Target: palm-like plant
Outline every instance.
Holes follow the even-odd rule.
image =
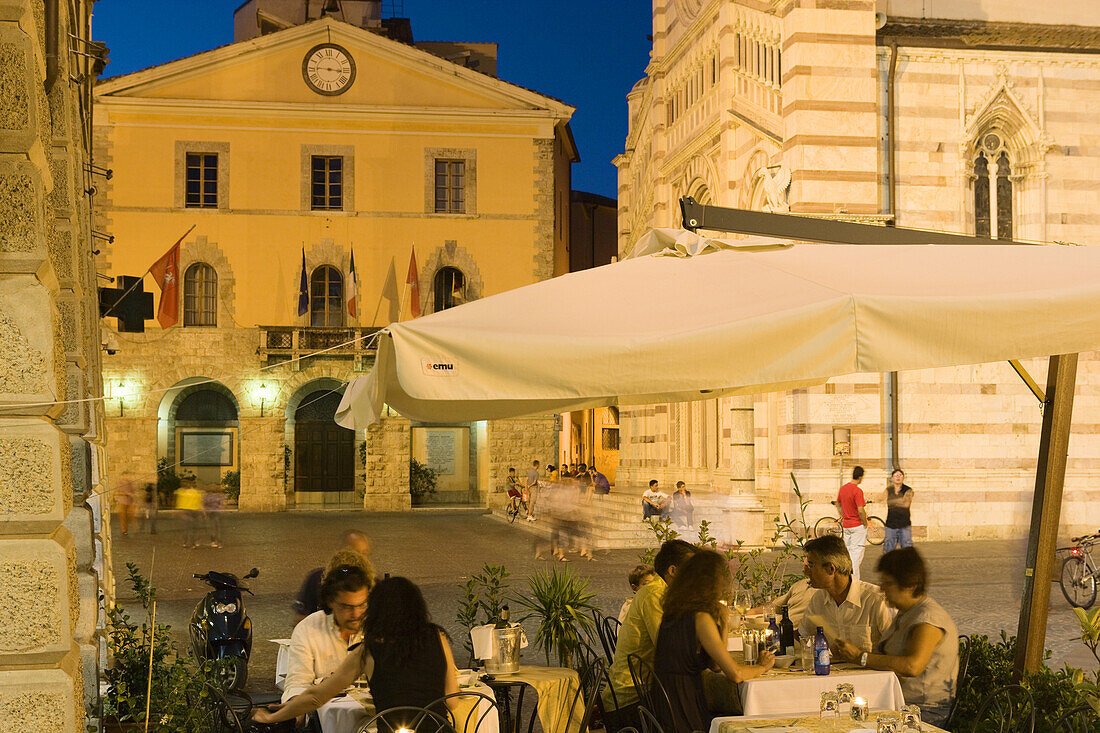
[[[549,665],[552,652],[562,667],[571,666],[571,662],[584,634],[592,632],[595,627],[589,612],[595,607],[591,602],[595,594],[588,590],[589,580],[573,575],[569,570],[555,568],[551,572],[539,571],[529,579],[531,596],[518,595],[513,599],[516,604],[527,611],[519,620],[525,622],[532,619],[538,622],[535,638],[536,646],[544,652]]]

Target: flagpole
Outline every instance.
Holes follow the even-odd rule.
[[[114,309],[124,300],[127,295],[135,289],[138,285],[142,283],[145,276],[148,275],[153,265],[151,264],[147,269],[111,306],[100,318],[105,318],[109,317]],[[193,225],[169,248],[169,252],[174,247],[182,242],[182,241],[197,225]],[[159,259],[153,263],[159,262]]]

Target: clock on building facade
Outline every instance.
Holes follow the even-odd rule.
[[[348,90],[355,80],[356,70],[354,60],[349,52],[341,46],[330,43],[321,43],[309,50],[303,60],[302,71],[305,82],[312,90],[320,94],[336,96]]]

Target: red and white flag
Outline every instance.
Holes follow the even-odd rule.
[[[420,301],[419,280],[417,266],[415,256],[415,248],[413,248],[411,254],[409,268],[406,280],[406,284],[411,286],[410,307],[411,314],[415,318],[421,315]]]
[[[347,309],[348,313],[352,318],[357,317],[357,276],[354,261],[354,254],[352,251],[351,258],[350,269],[348,281],[347,294]]]
[[[183,240],[194,228],[193,225],[167,252],[150,267],[148,272],[153,276],[161,290],[161,298],[158,306],[157,317],[162,328],[166,329],[178,323],[179,317],[179,264],[180,246]]]

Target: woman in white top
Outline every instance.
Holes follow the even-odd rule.
[[[834,651],[839,658],[868,668],[894,671],[899,677],[906,702],[920,706],[923,721],[936,725],[943,723],[955,694],[958,663],[958,635],[956,626],[945,610],[926,593],[927,575],[923,560],[915,548],[903,548],[884,554],[879,561],[880,585],[888,603],[899,611],[886,633],[870,653],[863,652],[853,645],[842,640],[836,640]]]

